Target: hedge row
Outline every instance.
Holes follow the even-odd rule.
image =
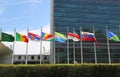
[[[73,65],[75,64],[66,65],[60,64],[58,65],[0,65],[0,77],[120,77],[120,66],[119,64],[115,65],[116,64],[112,65],[98,64],[97,65],[93,64],[82,64],[84,65],[78,64]]]

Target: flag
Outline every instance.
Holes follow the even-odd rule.
[[[96,42],[96,40],[94,34],[89,32],[81,32],[82,36],[81,34],[82,40],[83,41],[91,41]]]
[[[12,35],[2,32],[2,41],[14,42],[12,41],[14,41],[14,37]]]
[[[111,40],[118,42],[120,42],[120,38],[115,34],[113,32],[109,31],[108,34],[108,39]]]
[[[68,32],[68,39],[72,39],[74,41],[80,41],[80,37],[76,32],[70,33],[72,32]]]
[[[64,43],[66,42],[67,38],[65,35],[58,32],[55,32],[55,41],[59,42]]]
[[[45,41],[53,41],[54,39],[54,35],[52,34],[50,34],[42,32],[42,36],[41,34],[42,38],[42,40]]]
[[[28,32],[28,38],[30,38],[30,40],[34,41],[38,41],[42,38],[38,35],[30,32]]]
[[[16,32],[16,41],[27,42],[28,42],[28,40],[27,36],[26,36],[22,34],[20,34]]]

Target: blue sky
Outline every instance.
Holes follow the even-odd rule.
[[[50,0],[0,0],[0,27],[1,27],[3,32],[6,32],[10,34],[14,35],[14,28],[16,28],[17,32],[19,32],[23,34],[27,35],[26,30],[28,26],[31,33],[32,32],[33,32],[37,34],[40,34],[40,28],[43,27],[42,31],[49,33],[50,31],[50,27],[49,29],[50,25],[49,26],[50,22]],[[39,54],[40,52],[40,47],[39,42],[29,41],[28,54]],[[25,54],[26,52],[26,43],[22,42],[15,42],[15,46],[14,51],[15,54]],[[47,53],[49,53],[50,47],[50,42],[42,42],[43,46],[41,47],[45,47]],[[13,42],[3,42],[3,44],[4,44],[8,47],[10,47],[10,45],[13,45]],[[22,52],[21,50],[22,48]]]
[[[45,25],[50,23],[50,0],[0,0],[0,27],[2,27],[2,31],[12,31],[14,28],[15,26],[17,30],[22,30],[27,28],[28,26],[31,29],[37,29],[44,26]]]

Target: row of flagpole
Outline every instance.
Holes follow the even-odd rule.
[[[15,48],[15,41],[14,39],[12,46],[12,48],[11,48],[13,52],[12,51],[11,60],[11,64],[14,64],[14,60]],[[25,64],[28,64],[28,43],[26,43],[26,51],[25,60]],[[42,51],[42,39],[40,42],[40,56],[39,54],[40,58],[40,61],[39,61],[41,65],[42,57],[42,53],[41,55]],[[16,38],[16,28],[14,28],[14,34],[13,35],[15,40]],[[0,28],[0,37],[2,40],[2,36],[1,38],[2,34],[2,28]],[[27,34],[29,32],[29,28],[27,28]],[[42,32],[42,28],[41,27],[40,34]]]
[[[105,41],[107,41],[108,55],[108,63],[111,64],[111,58],[110,54],[111,56],[110,51],[109,43],[108,34],[108,27],[106,25],[106,34],[107,40]],[[96,47],[96,43],[94,41],[94,57],[95,61],[94,59],[95,63],[96,65],[98,63],[97,58]],[[67,40],[67,63],[69,64],[70,63],[69,60],[70,60],[69,57],[69,40]],[[80,46],[81,50],[81,64],[84,63],[83,58],[83,53],[82,40],[80,40],[80,44],[81,48]],[[75,42],[73,40],[73,62],[75,63],[76,62],[75,57]],[[53,58],[54,62],[54,64],[56,63],[55,59],[56,61],[55,57],[56,59],[55,51],[56,53],[55,46],[55,41],[54,44],[54,54],[53,52],[54,60]],[[93,25],[93,31],[94,37],[95,39],[95,34],[94,27]],[[81,33],[82,29],[81,31],[81,25],[79,29],[80,29],[80,37],[82,34]],[[67,27],[67,34],[69,31],[69,27]],[[74,32],[74,27],[73,30]]]
[[[106,33],[107,41],[108,55],[108,60],[110,65],[111,61],[111,57],[110,54],[111,56],[110,51],[109,43],[108,34],[108,28],[106,25]],[[54,49],[53,50],[53,56],[54,60],[53,58],[53,63],[56,64],[56,51],[55,47],[56,43],[55,45],[55,41],[54,39],[53,45]],[[70,61],[69,56],[69,40],[67,40],[67,62],[69,65],[69,59]],[[85,62],[83,60],[83,53],[82,40],[80,40],[80,44],[81,48],[80,46],[81,50],[81,63]],[[94,54],[95,60],[95,64],[97,64],[97,58],[96,49],[96,45],[94,41]],[[27,64],[28,60],[28,43],[26,43],[26,55],[25,64]],[[73,58],[74,62],[73,60],[74,64],[76,60],[75,59],[76,55],[75,57],[75,43],[73,40]],[[42,39],[40,42],[40,63],[41,65],[42,57],[42,53],[41,55],[42,51]],[[14,55],[15,49],[14,51],[15,47],[14,49],[15,45],[15,40],[13,43],[13,51],[11,63],[12,65],[14,61]],[[81,27],[80,25],[79,29],[80,31],[80,36],[82,36],[82,34],[81,31],[82,33]],[[14,36],[16,36],[16,27],[14,30]],[[95,33],[94,28],[93,26],[93,31],[94,37],[95,39]],[[69,31],[69,27],[67,27],[67,34]],[[2,28],[0,28],[0,35],[2,31]],[[27,28],[27,34],[29,32],[29,28]],[[42,32],[42,28],[41,27],[40,34]],[[55,32],[55,29],[52,31]],[[73,30],[74,32],[74,27]],[[16,40],[16,37],[15,38]]]
[[[69,65],[69,40],[67,40],[67,62]],[[76,63],[75,56],[75,42],[73,40],[73,59],[74,61],[72,62]],[[81,52],[81,65],[83,62],[83,55],[82,44],[82,40],[80,40]],[[95,63],[97,63],[96,50],[96,45],[94,41],[94,47],[95,59]],[[80,37],[82,35],[81,32],[81,25],[79,29],[80,29]],[[93,33],[95,34],[94,30],[94,26],[93,29]],[[67,29],[67,34],[69,31],[68,30],[68,26]],[[55,59],[55,53],[54,55],[54,61]],[[73,30],[74,32],[74,27]],[[55,52],[55,51],[54,50],[54,52]]]
[[[108,46],[107,44],[108,48],[108,53],[109,63],[111,63],[110,55],[109,42],[109,41],[107,37],[107,42]],[[26,43],[26,57],[25,64],[27,64],[28,60],[27,62],[28,52],[28,43]],[[68,39],[67,48],[67,54],[68,52],[67,56],[68,60],[67,59],[69,65],[69,41]],[[81,45],[81,63],[83,63],[83,57],[82,44],[82,39],[80,43]],[[73,53],[74,63],[75,61],[75,45],[73,40]],[[11,63],[13,64],[13,63],[14,59],[13,61],[14,57],[14,52],[15,40],[13,43],[13,50],[12,59]],[[94,47],[95,59],[95,63],[97,63],[96,50],[96,46],[94,42]],[[42,41],[40,41],[40,52],[41,54],[42,48]],[[54,65],[55,63],[55,41],[54,43]],[[14,35],[15,37],[16,30],[15,28],[14,31]],[[41,55],[40,53],[40,63],[41,65],[41,57],[42,59]],[[28,34],[29,30],[27,27],[27,32]],[[81,26],[80,28],[80,35],[81,33]],[[106,33],[108,33],[107,29],[106,28]],[[94,31],[94,27],[93,30],[94,35],[95,34]],[[41,27],[41,31],[42,33],[42,29]],[[68,29],[67,30],[68,32]]]

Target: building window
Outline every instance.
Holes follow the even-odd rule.
[[[24,56],[24,59],[26,59],[26,56]]]
[[[31,56],[32,61],[34,58],[34,56]]]
[[[38,59],[40,59],[40,56],[38,56]]]
[[[112,60],[115,62],[113,63],[118,63],[120,61],[117,59]]]
[[[47,60],[47,56],[44,56],[44,60]]]
[[[22,59],[21,58],[21,56],[18,56],[18,60]]]

